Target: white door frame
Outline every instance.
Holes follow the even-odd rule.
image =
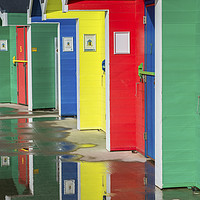
[[[76,19],[76,73],[77,89],[77,129],[80,130],[80,62],[79,55],[80,57],[79,52],[79,19]]]
[[[28,53],[28,110],[31,111],[32,111],[32,47],[31,32],[31,26],[28,26],[27,29],[27,45],[28,51],[27,49]]]
[[[162,167],[162,0],[156,0],[155,5],[155,75],[156,73],[155,80],[155,129],[155,185],[162,189],[163,188]]]

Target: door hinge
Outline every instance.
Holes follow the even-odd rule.
[[[147,132],[144,132],[144,140],[147,140]]]
[[[145,16],[143,16],[143,24],[146,25],[147,23],[147,17]]]
[[[146,185],[147,187],[148,181],[148,180],[146,176],[146,174],[143,180],[144,182],[145,187]]]

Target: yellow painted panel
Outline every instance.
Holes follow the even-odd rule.
[[[106,164],[104,163],[99,163],[97,162],[91,163],[84,162],[80,164],[80,166],[81,192],[81,200],[99,200],[103,199],[103,195],[106,194]]]
[[[99,129],[106,130],[106,121],[105,116],[106,112],[105,83],[105,74],[102,69],[102,62],[105,58],[105,11],[74,11],[63,13],[60,11],[49,12],[47,9],[47,19],[55,19],[72,18],[79,19],[79,47],[80,79],[80,129]],[[84,52],[84,34],[96,34],[96,52]]]
[[[59,11],[62,10],[62,0],[55,0],[57,1],[53,0],[48,0],[46,13],[50,13],[55,11]]]

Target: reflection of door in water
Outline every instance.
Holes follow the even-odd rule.
[[[23,185],[28,188],[29,186],[29,155],[22,155],[18,155],[18,165],[19,179],[19,183]],[[21,145],[21,147],[20,154],[25,154],[27,153],[29,149],[24,147],[27,147],[22,145],[24,144],[25,146],[27,142],[30,138],[27,138],[27,135],[24,135],[23,128],[24,128],[24,124],[28,122],[28,119],[18,119],[18,140]]]
[[[18,104],[28,105],[28,100],[27,96],[28,92],[28,84],[27,67],[27,63],[20,63],[20,62],[16,64],[17,68],[17,91]],[[27,27],[18,27],[16,28],[17,34],[17,60],[27,60]]]
[[[145,89],[145,128],[147,133],[146,150],[146,156],[150,157],[154,159],[155,159],[155,76],[148,76],[147,74],[146,78]],[[145,71],[154,72],[155,72],[155,5],[153,4],[150,4],[146,5],[146,13],[147,21],[145,29],[146,30],[145,37]]]

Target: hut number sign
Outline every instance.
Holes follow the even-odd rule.
[[[7,44],[7,40],[0,40],[0,51],[8,51]]]
[[[95,52],[96,50],[96,34],[84,34],[84,51],[87,52]]]
[[[63,52],[72,52],[73,50],[73,37],[63,37]]]

